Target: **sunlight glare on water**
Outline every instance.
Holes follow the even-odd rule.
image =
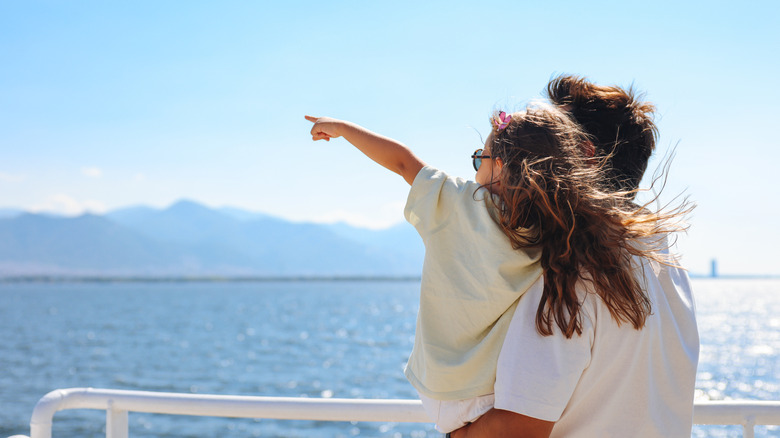
[[[55,388],[91,387],[192,393],[334,398],[415,398],[416,394],[401,372],[413,343],[419,284],[415,282],[271,282],[267,283],[216,283],[0,284],[0,332],[6,333],[0,352],[0,437],[29,433],[29,417],[38,399]],[[696,389],[696,400],[780,400],[780,280],[710,280],[693,280],[702,347]],[[266,437],[440,437],[430,424],[362,423],[228,419],[130,413],[130,436],[139,437],[261,436]],[[54,436],[104,436],[105,413],[85,410],[58,412],[54,422]],[[742,437],[741,426],[694,426],[694,437]],[[778,427],[756,427],[756,437],[779,436]]]

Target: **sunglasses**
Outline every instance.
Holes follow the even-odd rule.
[[[491,159],[492,157],[493,156],[483,154],[484,150],[480,148],[475,151],[473,155],[471,155],[473,167],[474,167],[475,171],[478,171],[482,164],[482,160],[485,159]]]

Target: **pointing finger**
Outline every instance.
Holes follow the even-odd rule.
[[[320,140],[324,140],[329,141],[331,137],[327,134],[322,132],[312,132],[312,139],[315,141]]]

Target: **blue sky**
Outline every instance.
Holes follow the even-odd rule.
[[[773,193],[780,143],[774,128],[780,119],[778,73],[780,2],[685,2],[495,2],[488,7],[478,2],[230,2],[89,1],[55,2],[21,1],[0,2],[0,207],[75,214],[141,204],[162,207],[184,197],[213,206],[234,206],[301,221],[344,221],[377,228],[400,222],[408,187],[400,178],[373,164],[343,141],[311,143],[304,114],[345,118],[406,143],[427,163],[461,176],[474,177],[468,156],[481,142],[475,130],[487,132],[487,118],[495,108],[516,109],[539,96],[550,77],[573,72],[603,84],[634,85],[657,105],[660,140],[652,169],[676,146],[676,152],[662,200],[669,201],[682,192],[699,205],[690,218],[692,230],[678,242],[685,264],[694,272],[708,272],[710,259],[718,258],[721,273],[780,273],[776,250],[780,243],[777,202]]]

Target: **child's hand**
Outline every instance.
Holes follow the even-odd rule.
[[[351,122],[325,117],[315,117],[306,115],[306,119],[314,124],[311,130],[312,140],[328,140],[332,138],[342,137],[371,159],[386,168],[400,175],[411,185],[420,169],[426,165],[420,160],[403,144],[390,138],[377,134]]]
[[[314,124],[311,130],[312,139],[315,141],[320,140],[324,140],[328,141],[332,138],[337,138],[342,135],[339,128],[345,124],[343,121],[326,117],[314,117],[306,115],[306,120],[314,123]]]

